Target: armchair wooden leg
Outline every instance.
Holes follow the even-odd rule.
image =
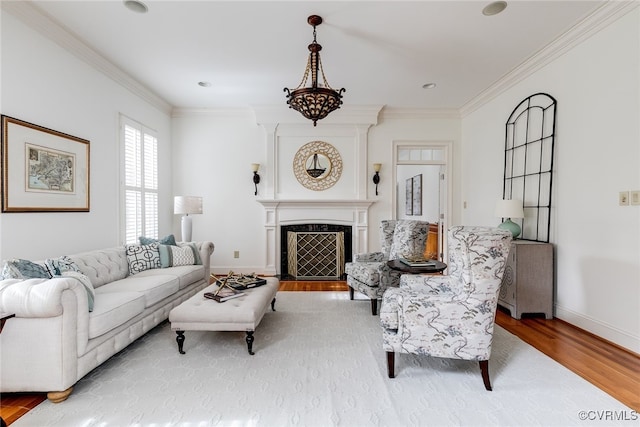
[[[484,384],[487,391],[492,391],[492,387],[491,387],[488,368],[488,360],[483,360],[485,361],[479,361],[479,364]]]
[[[387,352],[387,357],[388,377],[390,378],[394,378],[395,376],[394,368],[395,362],[395,357],[394,359],[395,353],[393,352]]]
[[[377,315],[377,298],[372,298],[371,301],[371,305],[372,315]]]
[[[350,300],[353,300],[354,298],[354,288],[353,288],[349,286],[349,294]]]

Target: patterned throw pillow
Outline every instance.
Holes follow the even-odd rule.
[[[191,265],[195,265],[195,258],[193,249],[189,246],[182,247],[166,245],[160,245],[159,248],[161,268],[165,268],[174,266]]]
[[[81,272],[79,268],[71,258],[67,256],[63,256],[56,259],[47,259],[45,262],[45,267],[50,275],[51,277],[56,276],[60,276],[63,272],[70,271],[77,272]]]
[[[175,238],[173,234],[171,234],[159,239],[150,238],[142,236],[139,237],[139,241],[141,245],[149,245],[153,243],[157,243],[161,245],[169,245],[176,246],[176,242]]]
[[[149,245],[126,245],[125,248],[130,274],[135,274],[149,269],[160,268],[159,243],[153,243]]]
[[[188,243],[183,242],[178,244],[179,247],[189,247],[192,249],[194,256],[195,261],[194,262],[195,265],[203,265],[199,250],[198,249],[195,244],[190,242]]]
[[[22,280],[32,278],[44,278],[49,279],[51,277],[45,268],[41,265],[25,259],[14,259],[5,262],[2,271],[2,277],[5,279],[18,279]]]

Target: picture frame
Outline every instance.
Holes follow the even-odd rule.
[[[2,213],[17,212],[90,212],[90,141],[11,117],[2,114],[1,119],[1,150],[0,154],[2,167],[1,186],[2,190],[1,205]]]
[[[413,178],[407,178],[405,184],[405,214],[409,216],[413,214]]]
[[[422,215],[422,173],[413,177],[412,178],[412,202],[413,208],[412,206],[413,215],[420,216]]]

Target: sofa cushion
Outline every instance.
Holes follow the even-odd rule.
[[[2,271],[2,278],[7,279],[15,279],[44,278],[51,278],[51,276],[43,266],[41,265],[25,259],[13,259],[5,262]]]
[[[103,292],[104,286],[96,289],[96,297],[93,312],[89,313],[89,339],[94,338],[106,333],[123,324],[143,312],[145,308],[145,301],[144,294],[137,292]]]
[[[153,243],[148,245],[126,245],[125,248],[130,274],[134,275],[135,274],[149,269],[160,268],[159,243]]]
[[[164,276],[170,276],[178,280],[180,290],[195,282],[203,279],[204,277],[203,267],[200,265],[191,265],[187,266],[180,266],[162,269],[147,270],[131,277],[151,277],[159,275]]]
[[[179,290],[179,281],[177,277],[173,275],[147,275],[143,276],[137,275],[128,277],[105,285],[100,288],[101,294],[107,293],[132,292],[136,292],[141,293],[144,297],[145,307],[149,307],[169,296],[173,294]]]

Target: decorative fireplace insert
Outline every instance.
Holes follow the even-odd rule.
[[[344,269],[345,263],[351,261],[352,253],[352,233],[351,226],[328,224],[297,224],[281,227],[281,278],[288,279],[321,280],[338,280],[344,278]]]

